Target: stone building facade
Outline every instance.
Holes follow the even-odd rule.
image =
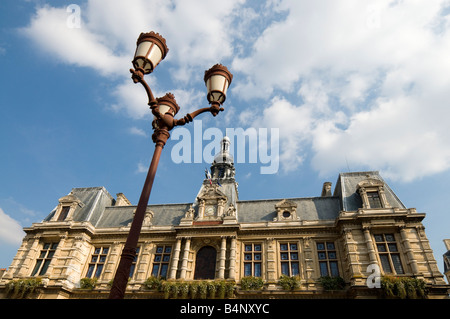
[[[429,298],[447,298],[449,288],[439,270],[422,223],[425,215],[405,206],[377,172],[355,172],[339,174],[334,190],[328,182],[324,183],[320,196],[309,198],[289,198],[239,201],[233,158],[229,153],[230,140],[224,137],[221,151],[212,163],[210,176],[206,177],[193,203],[149,205],[142,229],[137,255],[131,271],[125,298],[162,298],[160,293],[146,289],[144,283],[151,276],[162,277],[169,281],[184,281],[220,279],[236,283],[238,298],[256,297],[261,298],[375,298],[380,297],[379,276],[413,277],[425,280]],[[43,221],[24,228],[26,235],[15,257],[0,282],[0,297],[7,297],[7,285],[15,280],[39,277],[42,281],[32,298],[107,298],[136,207],[120,192],[114,199],[104,187],[73,188],[69,194],[60,198],[56,207]],[[341,277],[345,283],[344,290],[328,292],[317,279],[324,276]],[[260,291],[248,291],[241,289],[242,277],[262,277],[264,285]],[[298,278],[299,285],[295,290],[287,291],[279,285],[281,275]],[[81,278],[98,278],[94,290],[79,289]]]

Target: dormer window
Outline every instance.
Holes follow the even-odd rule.
[[[70,206],[63,206],[61,210],[61,211],[58,216],[57,221],[64,221],[67,217],[70,210]]]
[[[66,221],[70,221],[73,219],[73,215],[75,211],[78,207],[83,207],[84,205],[81,201],[81,200],[71,193],[72,194],[70,194],[59,199],[59,203],[57,207],[54,215],[51,220],[52,221],[59,221],[57,222]]]
[[[382,208],[382,206],[380,198],[378,191],[369,191],[371,192],[366,192],[367,197],[370,208]]]
[[[384,188],[384,183],[377,179],[367,179],[357,184],[357,191],[361,197],[362,203],[362,208],[366,209],[389,208],[390,206],[386,198]]]

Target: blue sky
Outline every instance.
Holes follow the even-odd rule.
[[[319,196],[323,182],[331,180],[334,188],[339,172],[378,170],[405,205],[427,214],[424,224],[439,267],[443,271],[444,238],[450,238],[450,215],[447,203],[450,172],[450,135],[448,129],[450,90],[450,3],[446,1],[407,2],[399,1],[249,1],[181,0],[177,1],[111,0],[73,1],[0,1],[0,148],[0,268],[9,267],[24,235],[22,228],[42,220],[73,187],[103,186],[114,196],[123,192],[133,204],[137,203],[154,147],[151,141],[151,117],[143,87],[131,82],[129,70],[139,32],[156,31],[166,38],[169,49],[167,57],[147,79],[157,97],[172,92],[181,108],[177,118],[207,104],[203,79],[204,71],[217,63],[225,64],[234,75],[223,112],[215,118],[206,113],[198,117],[204,131],[211,127],[225,133],[226,128],[259,129],[277,129],[279,133],[279,169],[273,174],[261,174],[261,157],[254,163],[237,163],[236,170],[240,200]],[[177,164],[172,151],[180,140],[169,140],[163,152],[149,203],[193,202],[210,162],[194,163],[194,146],[200,140],[204,148],[212,142],[205,136],[195,136],[193,123],[184,127],[191,133],[192,161]]]

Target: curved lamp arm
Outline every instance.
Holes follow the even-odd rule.
[[[132,78],[134,83],[138,83],[138,82],[142,84],[147,94],[149,100],[148,103],[152,111],[153,115],[158,116],[158,115],[154,113],[160,113],[156,111],[157,103],[157,102],[149,86],[146,82],[144,78],[144,74],[141,69],[134,70],[136,69],[130,69],[130,73],[132,73]]]
[[[174,126],[181,126],[193,121],[193,119],[197,116],[201,114],[209,111],[214,116],[216,116],[219,112],[224,111],[224,108],[220,107],[218,103],[214,103],[209,107],[199,109],[193,112],[186,115],[182,118],[177,120],[174,120]]]

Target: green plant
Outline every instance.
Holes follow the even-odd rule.
[[[331,290],[343,290],[345,287],[345,283],[344,279],[338,276],[334,277],[330,276],[323,276],[318,279],[318,280],[326,291]]]
[[[206,282],[204,281],[199,282],[198,291],[200,299],[206,299],[207,297],[208,290],[208,286]]]
[[[232,282],[227,282],[226,285],[225,289],[226,291],[226,297],[229,298],[233,298],[235,294],[236,284],[233,280]]]
[[[83,289],[90,289],[90,290],[94,289],[97,283],[97,278],[83,278],[81,279],[80,280],[80,288]]]
[[[259,290],[263,288],[264,283],[263,279],[261,277],[247,276],[248,277],[243,277],[241,280],[241,286],[242,290]]]
[[[217,298],[220,299],[224,299],[226,294],[226,289],[227,283],[223,280],[216,283],[217,294]]]
[[[38,278],[19,279],[15,280],[11,280],[6,286],[6,293],[8,297],[20,299],[26,297],[28,294],[33,293],[36,288],[40,286],[42,282],[41,278],[37,277]]]
[[[197,282],[191,282],[189,286],[190,297],[191,299],[195,299],[197,297],[199,289],[199,283]]]
[[[383,276],[381,279],[381,286],[382,292],[384,297],[392,298],[405,299],[423,299],[427,297],[427,292],[425,282],[421,279],[406,277],[399,277]]]
[[[285,290],[294,290],[299,288],[300,286],[300,277],[298,276],[294,276],[290,277],[286,275],[281,275],[278,284]]]
[[[184,300],[185,299],[188,297],[190,289],[190,284],[186,282],[180,282],[178,288],[178,292]]]
[[[157,291],[161,290],[163,280],[159,277],[152,276],[148,278],[147,278],[144,284],[145,287],[150,290],[157,290]]]

